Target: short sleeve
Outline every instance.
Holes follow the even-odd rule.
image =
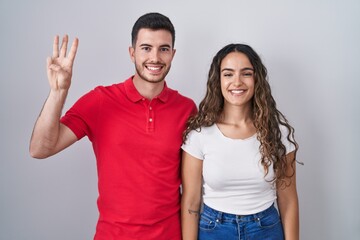
[[[204,160],[203,147],[202,148],[201,137],[201,132],[193,130],[188,134],[188,136],[186,142],[183,144],[181,148],[186,152],[196,158],[201,159],[199,160]]]
[[[100,101],[96,90],[93,90],[83,96],[72,106],[60,120],[63,124],[70,128],[74,133],[77,136],[78,140],[87,135],[91,141],[93,137],[93,132],[94,126],[96,126],[95,122],[97,118]]]

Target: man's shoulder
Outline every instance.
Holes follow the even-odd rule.
[[[180,101],[191,105],[195,105],[194,101],[191,98],[184,95],[178,91],[171,88],[168,88],[168,92],[169,91],[171,96],[178,101]]]
[[[116,83],[105,85],[99,85],[94,88],[93,91],[101,94],[112,93],[117,93],[124,90],[124,85],[125,81],[117,83]]]
[[[81,99],[87,99],[85,100],[93,99],[97,101],[100,101],[104,99],[111,99],[115,98],[118,99],[125,95],[124,85],[124,81],[119,83],[115,83],[110,85],[98,85],[94,87],[82,96]]]

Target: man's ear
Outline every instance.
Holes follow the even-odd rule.
[[[135,63],[135,58],[134,53],[135,51],[134,47],[130,46],[129,49],[129,54],[132,62]]]

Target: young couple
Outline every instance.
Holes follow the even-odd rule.
[[[158,13],[149,13],[140,17],[135,23],[132,30],[132,44],[129,48],[129,55],[136,68],[135,74],[123,82],[107,86],[100,86],[84,95],[62,116],[62,109],[71,84],[73,65],[78,45],[78,38],[73,41],[71,48],[67,52],[68,36],[63,37],[61,44],[57,35],[54,40],[52,57],[47,58],[47,72],[50,88],[50,93],[35,124],[30,143],[30,155],[35,158],[46,158],[59,152],[86,136],[92,143],[97,162],[99,196],[98,201],[99,217],[94,240],[128,239],[155,240],[206,239],[299,239],[299,219],[295,169],[297,146],[294,136],[294,130],[276,107],[267,78],[267,71],[258,55],[250,46],[242,44],[230,44],[221,49],[213,59],[209,72],[206,95],[197,109],[193,101],[168,87],[165,80],[175,53],[175,29],[168,17]],[[182,183],[182,195],[179,189]]]

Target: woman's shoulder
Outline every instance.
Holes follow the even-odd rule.
[[[215,124],[214,124],[210,126],[202,126],[196,129],[190,131],[190,133],[200,135],[207,135],[213,133],[215,129]]]
[[[191,130],[188,135],[187,138],[193,140],[198,139],[198,140],[210,138],[209,137],[214,134],[214,126],[216,125],[212,125],[210,126],[202,126],[196,129]]]

